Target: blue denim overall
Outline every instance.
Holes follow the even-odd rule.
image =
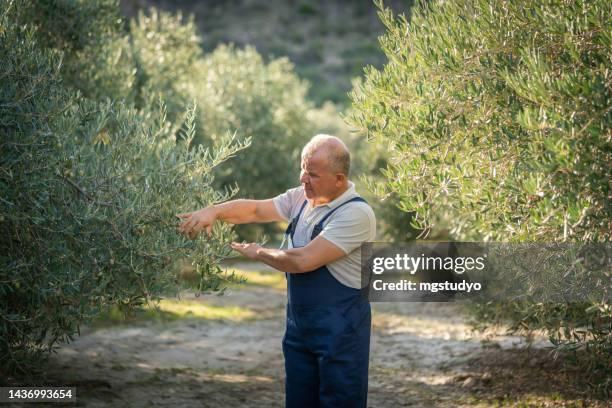
[[[313,271],[287,275],[288,297],[286,331],[283,340],[283,351],[285,358],[286,380],[286,408],[344,408],[365,408],[367,402],[369,351],[371,323],[371,311],[365,290],[354,289],[339,282],[330,272],[325,265]],[[366,201],[359,197],[354,197],[328,212],[315,227],[311,236],[311,241],[322,231],[324,222],[341,206],[354,201]],[[290,223],[286,232],[293,239],[297,223],[308,201],[304,201],[298,214]]]

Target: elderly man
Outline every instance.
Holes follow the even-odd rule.
[[[274,249],[264,248],[254,243],[232,243],[233,248],[250,259],[261,261],[286,273],[288,293],[286,331],[283,340],[286,374],[286,407],[365,407],[367,399],[368,369],[371,317],[370,305],[364,293],[366,282],[361,282],[360,259],[360,245],[375,238],[375,216],[370,206],[357,194],[353,183],[348,180],[350,157],[348,149],[340,139],[327,135],[317,135],[303,148],[300,181],[302,185],[269,200],[236,200],[208,207],[192,213],[177,215],[186,220],[181,224],[180,231],[193,239],[203,228],[210,234],[214,221],[221,220],[236,224],[259,222],[290,221],[284,237],[288,240],[288,249]]]

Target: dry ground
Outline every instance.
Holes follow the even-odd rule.
[[[78,406],[97,407],[283,407],[283,362],[281,343],[284,328],[285,288],[284,276],[251,263],[234,266],[245,272],[250,282],[222,296],[209,295],[197,297],[188,294],[180,299],[167,299],[160,304],[160,308],[128,323],[111,319],[84,330],[81,336],[72,343],[61,347],[46,367],[47,384],[77,386]],[[547,341],[537,338],[531,351],[523,350],[520,339],[493,332],[474,333],[455,304],[445,303],[373,303],[373,330],[371,347],[369,407],[419,407],[576,406],[607,406],[605,402],[583,399],[571,384],[571,377],[560,372],[557,366],[547,355]]]

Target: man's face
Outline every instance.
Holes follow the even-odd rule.
[[[321,151],[317,151],[309,157],[302,157],[301,168],[300,181],[304,188],[305,194],[308,199],[317,199],[334,197],[342,184],[337,175],[330,171],[327,161],[327,156]]]

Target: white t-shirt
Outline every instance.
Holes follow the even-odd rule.
[[[376,234],[376,222],[373,210],[366,202],[352,202],[342,206],[337,210],[325,221],[322,231],[319,235],[343,250],[347,255],[327,265],[328,270],[340,283],[353,288],[361,288],[367,283],[361,284],[361,244],[370,241],[374,241]],[[356,193],[354,183],[349,182],[349,188],[341,195],[331,202],[310,208],[310,202],[305,206],[295,230],[292,247],[301,247],[308,244],[315,225],[330,211],[349,199],[360,196]],[[272,199],[279,214],[286,220],[290,222],[298,213],[305,199],[304,188],[300,186],[289,190]]]

